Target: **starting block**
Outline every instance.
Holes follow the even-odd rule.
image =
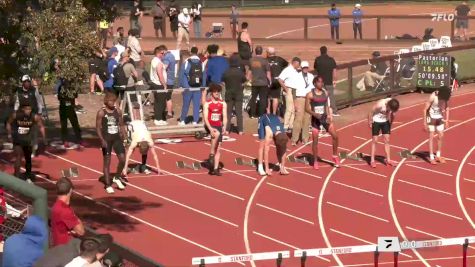
[[[199,162],[193,162],[191,165],[187,164],[183,161],[177,161],[176,164],[178,168],[183,169],[188,169],[197,170],[201,169],[201,163]]]
[[[8,153],[14,152],[13,151],[13,144],[11,143],[3,143],[1,152]]]
[[[257,166],[256,162],[258,161],[254,159],[255,160],[246,160],[242,158],[235,158],[235,163],[240,166],[248,166],[255,167]]]
[[[65,169],[61,170],[61,173],[62,177],[69,178],[77,178],[79,176],[79,172],[77,168],[75,167],[71,167],[73,168]]]
[[[288,156],[287,158],[289,162],[296,163],[301,163],[306,165],[310,165],[310,164],[306,157],[300,158],[298,158],[294,156]]]
[[[399,152],[399,156],[400,154],[401,158],[408,159],[415,159],[416,157],[416,156],[412,154],[409,150],[401,150],[403,151]]]
[[[356,161],[363,161],[363,157],[364,157],[363,153],[359,152],[355,154],[357,155],[351,155],[346,152],[339,152],[339,155],[341,159],[348,159]]]

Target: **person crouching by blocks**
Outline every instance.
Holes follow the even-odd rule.
[[[279,162],[280,166],[280,175],[289,175],[285,167],[285,160],[286,156],[287,144],[289,139],[287,135],[284,130],[284,127],[282,123],[279,119],[277,115],[271,114],[265,114],[260,117],[258,123],[258,137],[260,141],[259,145],[258,154],[258,173],[262,176],[269,175],[273,174],[269,166],[269,152],[272,141],[276,145],[277,158]]]

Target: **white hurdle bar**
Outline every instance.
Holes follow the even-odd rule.
[[[229,263],[246,262],[252,261],[269,260],[280,260],[286,258],[290,258],[290,251],[278,251],[276,252],[268,252],[262,253],[244,254],[232,255],[222,256],[200,257],[196,257],[192,258],[192,265],[198,265],[203,266],[207,264]]]

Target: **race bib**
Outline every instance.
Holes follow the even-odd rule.
[[[66,101],[65,104],[65,106],[70,106],[73,104],[69,101]]]
[[[18,127],[18,134],[25,135],[23,134],[28,134],[30,130],[30,128],[26,127]]]
[[[212,114],[211,115],[211,120],[214,121],[220,121],[220,116],[221,118],[220,114],[214,113]]]
[[[373,116],[373,120],[376,122],[385,122],[387,121],[387,117],[385,113],[378,113]]]
[[[324,114],[324,106],[315,106],[314,108],[314,112],[318,114]]]
[[[114,125],[110,125],[112,126],[108,126],[108,128],[107,132],[110,134],[117,134],[118,132],[118,126]]]

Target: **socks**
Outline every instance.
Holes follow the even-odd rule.
[[[440,158],[441,157],[441,153],[442,152],[438,151],[436,152],[436,156]]]
[[[434,160],[435,158],[434,154],[430,154],[430,160]]]
[[[142,156],[142,165],[146,165],[147,159],[147,154],[143,155]]]
[[[264,168],[262,163],[261,163],[259,164],[258,165],[258,171],[260,172],[264,172]]]

